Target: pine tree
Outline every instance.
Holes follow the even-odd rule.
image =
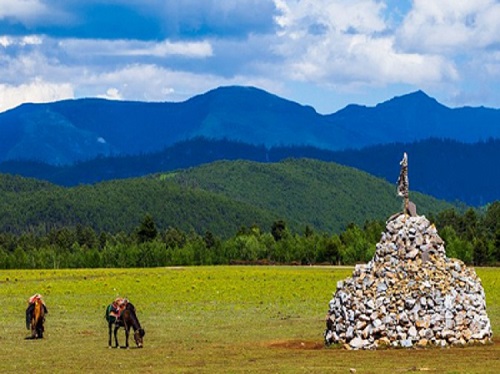
[[[154,240],[158,234],[155,222],[150,214],[146,214],[138,229],[137,233],[138,243],[142,243]]]

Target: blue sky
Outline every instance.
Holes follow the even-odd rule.
[[[351,103],[372,106],[396,96],[420,89],[449,107],[478,106],[500,108],[500,1],[493,0],[175,0],[0,0],[0,112],[26,102],[45,102],[69,98],[92,97],[146,101],[181,101],[219,86],[236,85],[252,85],[299,103],[313,106],[319,113],[332,113]]]

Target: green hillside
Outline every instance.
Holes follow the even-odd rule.
[[[43,181],[31,178],[24,178],[16,175],[4,174],[0,174],[0,194],[17,193],[27,193],[39,191],[46,189],[52,190],[56,187],[53,184]]]
[[[180,187],[174,183],[145,178],[138,178],[101,183],[91,186],[80,186],[72,188],[63,188],[55,186],[35,191],[14,193],[4,190],[0,191],[0,231],[22,232],[27,230],[44,233],[55,227],[82,225],[91,227],[98,231],[117,232],[129,232],[138,226],[147,212],[151,214],[159,228],[176,227],[186,231],[194,230],[198,232],[209,230],[224,235],[233,235],[241,225],[249,226],[255,223],[270,225],[276,217],[263,210],[230,199],[222,195],[195,189]]]
[[[268,164],[246,161],[221,161],[169,174],[162,174],[161,178],[175,181],[182,186],[189,186],[223,195],[233,200],[266,210],[293,223],[298,222],[303,225],[308,224],[316,229],[332,232],[339,232],[352,222],[362,225],[366,220],[379,219],[384,220],[401,209],[401,199],[396,196],[395,186],[364,172],[334,163],[307,159],[291,159],[280,162]],[[414,192],[410,197],[417,205],[419,214],[436,213],[452,206],[448,203]]]
[[[306,225],[318,230],[330,232],[339,232],[351,222],[359,224],[372,219],[384,219],[400,209],[401,201],[395,195],[395,186],[360,171],[332,163],[302,159],[270,164],[242,161],[213,163],[172,173],[65,188],[24,178],[0,175],[0,232],[46,232],[53,228],[65,226],[89,226],[97,231],[118,232],[130,232],[136,228],[148,212],[160,229],[175,227],[186,231],[193,230],[201,234],[207,230],[221,236],[231,236],[241,227],[255,225],[268,230],[274,221],[283,219],[292,230],[303,231]],[[441,211],[450,205],[422,195],[415,194],[413,199],[417,204],[420,213]]]

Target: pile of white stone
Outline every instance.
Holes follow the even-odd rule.
[[[486,312],[485,295],[481,282],[472,268],[466,267],[462,261],[446,257],[444,243],[434,226],[423,216],[412,217],[401,214],[390,219],[380,241],[376,246],[375,255],[369,263],[356,266],[352,277],[337,283],[337,289],[330,303],[324,340],[328,344],[340,343],[347,349],[373,349],[384,346],[403,347],[424,347],[430,345],[445,347],[451,345],[464,345],[472,343],[486,343],[491,341],[492,333],[490,322]]]

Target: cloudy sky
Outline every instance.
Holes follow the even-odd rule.
[[[484,106],[500,108],[500,1],[494,0],[124,0],[0,0],[0,112],[26,102],[43,102],[69,98],[92,97],[147,101],[181,101],[219,86],[234,85],[252,85],[299,103],[311,105],[320,113],[332,113],[350,103],[372,106],[396,96],[420,89],[447,106]]]

